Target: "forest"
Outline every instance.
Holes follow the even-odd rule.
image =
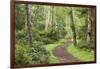
[[[94,61],[95,57],[95,32],[96,18],[95,20],[96,15],[95,14],[96,12],[94,7],[79,7],[61,6],[47,5],[29,4],[16,4],[15,7],[15,60],[16,65],[31,64],[52,64],[59,63],[82,62]]]

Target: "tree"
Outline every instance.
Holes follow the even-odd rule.
[[[75,27],[74,20],[74,14],[73,10],[74,12],[73,8],[71,8],[70,13],[71,24],[70,25],[73,33],[73,37],[74,45],[77,46],[76,35]]]
[[[51,7],[49,6],[45,6],[46,11],[47,15],[46,13],[46,19],[45,30],[48,30],[48,28],[51,23],[50,16],[51,18],[51,14],[50,10],[51,12]]]
[[[91,20],[92,24],[91,27],[92,31],[92,35],[93,45],[95,45],[95,43],[94,43],[96,39],[95,35],[96,37],[96,32],[95,34],[96,30],[96,9],[95,8],[91,8]]]
[[[55,17],[56,8],[53,6],[51,7],[52,11],[51,9],[52,20],[51,18],[52,22],[52,26],[55,30],[57,27],[57,23],[55,18],[56,16]]]
[[[26,24],[27,22],[27,28],[28,34],[29,44],[31,48],[32,46],[32,26],[30,13],[30,8],[28,4],[26,4],[26,20],[27,18],[26,22],[27,20]]]
[[[88,8],[88,25],[87,32],[88,32],[87,36],[87,40],[92,49],[94,46],[95,34],[95,9],[91,8]]]

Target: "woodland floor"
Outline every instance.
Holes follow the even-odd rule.
[[[67,49],[69,45],[69,44],[73,43],[71,41],[67,41],[66,44],[61,45],[56,47],[53,51],[54,56],[58,58],[61,64],[62,63],[67,63],[76,62],[80,62],[80,61],[71,55],[67,50]]]

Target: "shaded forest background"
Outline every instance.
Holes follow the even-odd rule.
[[[61,44],[67,43],[68,40],[72,41],[68,49],[70,49],[69,52],[71,52],[72,55],[76,53],[76,52],[73,53],[74,48],[79,50],[78,52],[84,51],[88,52],[82,57],[87,56],[89,56],[90,57],[88,61],[93,61],[94,59],[95,38],[95,15],[96,17],[95,12],[96,14],[95,8],[77,7],[58,6],[40,5],[21,4],[16,4],[15,9],[15,28],[16,42],[15,47],[16,45],[16,61],[15,61],[17,65],[24,64],[34,64],[59,63],[59,62],[56,57],[52,54],[52,49]],[[85,59],[81,61],[85,61],[87,59]],[[81,55],[83,54],[78,54]]]

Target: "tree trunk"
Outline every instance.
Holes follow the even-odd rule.
[[[50,6],[46,6],[45,9],[47,10],[45,10],[47,14],[46,13],[46,18],[45,29],[47,32],[50,22],[51,22],[50,19],[50,14],[51,12],[50,11],[51,7]]]
[[[55,10],[56,10],[54,6],[52,6],[51,15],[52,13],[52,26],[55,30],[57,27],[57,23],[55,17],[56,17],[55,14]]]
[[[32,46],[32,26],[30,13],[30,9],[28,4],[26,4],[26,15],[27,23],[26,21],[27,25],[27,30],[28,32],[27,31],[28,35],[29,46],[33,47]]]
[[[73,37],[74,45],[77,46],[76,35],[75,27],[74,20],[73,12],[73,8],[71,8],[70,14],[71,24],[70,25],[73,33]]]
[[[95,19],[95,13],[96,13],[94,8],[88,8],[88,34],[87,39],[88,37],[87,41],[88,41],[90,45],[92,42],[94,47],[95,34],[95,24],[96,26]],[[93,47],[92,46],[92,48],[93,48]]]
[[[47,15],[46,13],[46,19],[45,30],[47,30],[49,28],[55,28],[56,30],[57,26],[57,23],[55,17],[55,10],[54,6],[50,7],[52,6],[49,6],[45,7]]]
[[[87,35],[87,40],[89,43],[92,39],[92,22],[91,17],[92,13],[91,12],[91,8],[88,8],[88,22]]]
[[[91,19],[92,24],[91,26],[92,32],[91,30],[92,33],[92,38],[94,47],[95,46],[96,34],[96,9],[95,8],[91,8],[91,14],[92,12]]]

